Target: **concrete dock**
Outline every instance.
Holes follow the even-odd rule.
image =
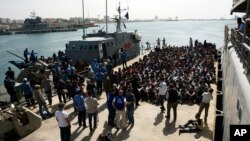
[[[72,100],[68,101],[66,104],[65,109],[68,113],[71,121],[72,127],[71,125],[72,140],[79,141],[96,141],[100,133],[105,133],[111,130],[113,141],[121,141],[125,140],[132,141],[161,141],[165,140],[172,141],[193,141],[197,139],[201,139],[198,141],[209,141],[213,140],[214,129],[215,113],[216,91],[216,87],[213,83],[211,88],[214,88],[214,99],[210,102],[210,106],[208,119],[207,124],[204,124],[204,128],[201,132],[191,133],[183,133],[179,134],[178,126],[185,124],[188,120],[193,119],[195,115],[198,111],[199,105],[187,105],[185,104],[181,105],[179,104],[177,108],[177,119],[175,123],[173,120],[173,114],[172,110],[170,120],[166,120],[165,116],[167,112],[162,113],[159,106],[156,106],[149,103],[144,102],[140,102],[140,106],[137,107],[134,114],[135,122],[134,126],[126,125],[126,129],[118,129],[109,127],[107,124],[108,111],[106,107],[106,95],[103,93],[100,100],[98,100],[99,104],[99,113],[98,118],[99,120],[97,128],[92,135],[90,133],[89,128],[79,128],[78,124],[77,115],[74,111],[73,107]],[[24,141],[60,141],[60,132],[55,116],[50,118],[43,121],[42,127],[25,137],[20,140]],[[58,97],[54,95],[53,100],[53,106],[48,109],[56,112],[58,101]],[[128,65],[138,60],[141,56],[128,62]],[[38,113],[38,108],[32,110]],[[201,118],[204,118],[204,112],[203,110]],[[88,126],[88,118],[86,122]],[[119,66],[115,68],[117,70]],[[167,102],[165,102],[166,107]]]

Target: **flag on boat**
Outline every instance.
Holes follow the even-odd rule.
[[[128,11],[125,15],[126,18],[129,19],[129,16]]]

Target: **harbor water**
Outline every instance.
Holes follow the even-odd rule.
[[[146,42],[150,42],[152,48],[155,44],[158,37],[161,39],[165,38],[167,45],[184,46],[189,44],[189,40],[190,36],[193,40],[199,39],[197,40],[203,43],[204,39],[208,42],[215,43],[218,48],[222,47],[224,42],[224,29],[225,25],[236,26],[236,21],[232,20],[212,20],[210,21],[171,21],[165,22],[161,21],[153,22],[140,22],[126,23],[126,29],[123,29],[123,31],[133,31],[136,29],[138,33],[143,37],[141,42],[143,46],[146,46]],[[10,66],[15,72],[16,76],[20,71],[8,62],[14,60],[21,60],[5,51],[7,50],[23,56],[23,52],[27,47],[29,51],[34,50],[34,52],[38,53],[38,56],[51,57],[55,51],[56,54],[59,50],[64,51],[65,49],[65,44],[72,40],[81,40],[82,32],[81,28],[78,31],[68,32],[38,33],[40,34],[28,34],[6,35],[0,36],[0,85],[2,85],[4,80],[5,73]],[[105,24],[100,24],[99,27],[89,28],[86,31],[86,33],[91,33],[96,32],[100,29],[106,29]],[[108,32],[115,32],[115,24],[111,22],[108,26]]]

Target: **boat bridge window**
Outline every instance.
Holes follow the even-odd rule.
[[[107,46],[109,46],[109,42],[107,42]]]
[[[113,44],[115,43],[111,42],[111,46],[115,45]]]
[[[83,46],[81,44],[80,49],[81,50],[83,50]]]
[[[88,50],[88,46],[84,46],[84,49],[85,51]]]
[[[93,50],[93,46],[91,44],[89,47],[89,51]]]
[[[94,48],[94,50],[98,50],[98,45],[95,45]]]

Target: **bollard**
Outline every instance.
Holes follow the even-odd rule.
[[[221,70],[222,65],[219,61],[218,64],[218,70]]]
[[[221,63],[221,58],[219,58],[217,59],[218,63]]]
[[[222,70],[218,70],[218,78],[222,78],[222,74],[223,74]]]
[[[218,79],[217,84],[217,89],[218,91],[222,91],[222,79]]]
[[[223,124],[223,118],[225,118],[221,115],[216,115],[215,122],[215,127],[214,136],[214,140],[212,141],[222,141],[223,137],[223,127],[224,129]]]
[[[219,112],[223,110],[223,95],[221,91],[217,91],[217,93],[216,98],[217,96],[216,101],[216,109],[219,110],[219,111],[216,111],[216,114],[220,114],[221,113]]]

